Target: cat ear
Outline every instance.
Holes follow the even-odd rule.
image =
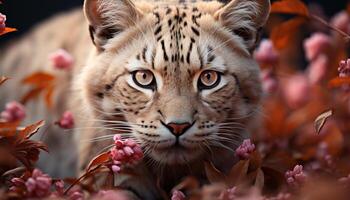
[[[270,9],[270,0],[231,0],[215,13],[214,17],[219,21],[234,34],[242,38],[250,51],[254,48],[258,35],[259,30],[263,27],[267,20],[269,15]]]
[[[141,12],[135,7],[134,3],[130,0],[85,0],[84,5],[84,12],[87,19],[89,23],[89,28],[91,37],[95,45],[99,50],[103,50],[103,45],[106,44],[107,40],[131,26],[135,25],[134,23],[142,16]]]

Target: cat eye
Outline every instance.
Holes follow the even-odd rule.
[[[137,70],[132,73],[132,76],[134,83],[140,87],[148,89],[155,89],[156,84],[155,79],[155,78],[152,72],[148,70]]]
[[[214,88],[219,84],[221,79],[221,75],[219,72],[211,70],[205,70],[207,71],[203,71],[200,76],[198,82],[198,86],[199,90],[210,89]]]

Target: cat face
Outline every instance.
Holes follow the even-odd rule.
[[[149,157],[159,162],[169,164],[180,164],[204,157],[213,147],[231,149],[240,143],[245,133],[245,129],[258,105],[261,93],[259,78],[259,68],[249,53],[254,45],[258,29],[265,23],[269,9],[269,1],[239,0],[224,4],[215,1],[182,4],[167,2],[148,3],[142,2],[133,3],[127,0],[93,0],[85,2],[85,11],[90,24],[91,35],[97,51],[81,74],[85,83],[84,96],[96,119],[107,120],[106,127],[140,142]]]

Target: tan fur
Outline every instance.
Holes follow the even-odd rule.
[[[65,72],[57,72],[61,80],[57,95],[60,99],[52,112],[51,120],[57,118],[59,113],[66,109],[73,110],[78,125],[74,135],[79,146],[79,170],[83,169],[91,158],[113,143],[111,139],[113,134],[119,133],[140,143],[146,152],[146,157],[138,166],[131,168],[136,175],[126,175],[116,181],[124,188],[131,188],[144,199],[159,199],[156,182],[167,191],[185,176],[192,175],[203,178],[203,160],[210,160],[220,169],[225,171],[234,161],[232,151],[226,150],[236,148],[243,138],[248,136],[249,125],[253,120],[259,105],[261,90],[259,79],[259,68],[249,53],[257,36],[257,30],[265,23],[269,9],[269,1],[237,0],[225,5],[216,1],[179,4],[175,1],[140,1],[132,2],[128,0],[86,0],[84,10],[89,24],[84,23],[81,12],[76,11],[66,16],[58,17],[50,22],[41,26],[28,37],[42,38],[46,37],[59,38],[52,43],[42,44],[35,53],[40,61],[31,63],[27,56],[20,66],[28,66],[28,73],[41,69],[52,71],[46,59],[47,53],[59,47],[64,47],[77,58],[72,77]],[[223,74],[221,82],[214,89],[199,91],[197,84],[200,74],[207,69],[219,71]],[[141,69],[151,70],[155,77],[157,85],[156,90],[145,89],[138,86],[133,82],[130,72]],[[163,124],[174,122],[193,122],[192,126],[178,140],[182,147],[174,150],[175,138]],[[27,55],[27,51],[32,47],[26,38],[18,44],[27,50],[21,54],[11,49],[3,57],[7,59],[0,64],[13,67],[14,58]],[[249,35],[248,40],[235,33],[238,29]],[[88,40],[88,27],[89,25],[95,47]],[[43,103],[32,105],[33,109],[43,109]],[[70,19],[77,19],[69,25],[63,26]],[[19,98],[17,92],[10,99]],[[61,27],[56,31],[49,32],[55,27]],[[99,137],[111,134],[109,138]],[[72,85],[71,89],[67,91],[68,85]],[[9,72],[8,68],[0,73]],[[16,69],[11,72],[16,75]]]

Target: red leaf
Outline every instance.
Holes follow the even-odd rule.
[[[47,107],[50,108],[51,108],[53,104],[52,97],[53,99],[54,90],[54,86],[52,85],[48,87],[46,91],[45,98],[45,102]]]
[[[88,171],[93,167],[97,165],[102,164],[109,161],[110,159],[110,153],[109,151],[98,155],[91,160],[87,168],[87,172]]]
[[[39,121],[35,123],[24,128],[24,130],[20,131],[18,135],[19,140],[28,139],[36,133],[37,133],[37,132],[41,127],[45,125],[45,121],[41,120],[42,121]]]
[[[350,77],[337,77],[329,81],[328,86],[330,88],[336,88],[341,86],[345,84],[350,84]]]
[[[238,183],[243,181],[247,175],[248,170],[249,166],[249,160],[241,160],[233,166],[229,174],[227,181],[229,186],[231,187],[237,185]]]
[[[26,104],[29,100],[36,98],[43,92],[44,88],[35,88],[31,90],[26,94],[22,97],[21,102],[22,104]]]
[[[305,19],[300,17],[299,17],[292,19],[285,22],[279,25],[272,29],[271,35],[271,39],[273,43],[275,48],[279,49],[283,49],[288,46],[291,42],[293,42],[295,34],[297,33],[298,29],[305,21]]]
[[[22,80],[23,85],[24,84],[28,84],[33,85],[37,87],[47,87],[49,83],[53,82],[55,80],[55,76],[52,75],[44,72],[38,72],[29,76]]]
[[[9,79],[8,77],[3,76],[1,77],[0,78],[0,85],[1,85]]]
[[[3,137],[11,137],[15,136],[17,128],[19,124],[19,122],[17,121],[15,122],[0,122],[0,138]]]
[[[205,171],[208,179],[210,183],[223,182],[225,182],[226,178],[224,174],[219,171],[211,162],[206,162],[205,165]]]
[[[13,32],[18,30],[14,28],[12,28],[6,27],[4,31],[0,32],[0,36],[1,36],[8,33]]]
[[[307,17],[308,15],[309,17],[309,12],[307,7],[302,1],[298,0],[281,0],[283,1],[278,1],[273,3],[271,7],[271,13],[272,13],[293,14]]]

